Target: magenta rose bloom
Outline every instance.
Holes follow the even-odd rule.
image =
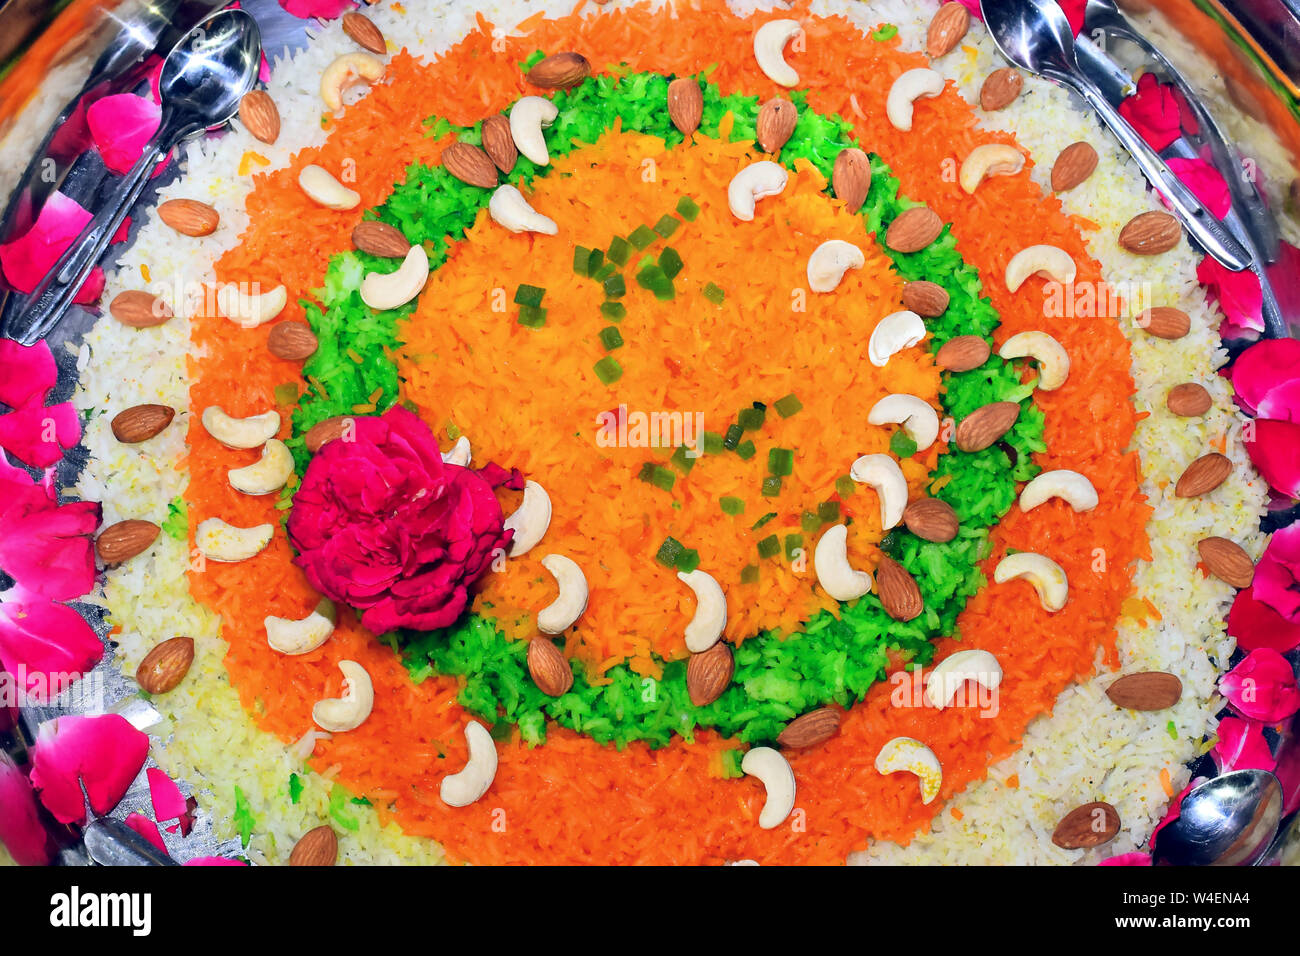
[[[360,610],[362,624],[376,634],[399,628],[429,630],[452,625],[469,604],[469,587],[488,569],[496,552],[509,546],[513,533],[504,529],[502,511],[492,488],[498,483],[522,487],[520,474],[492,466],[479,471],[445,463],[430,428],[414,414],[395,406],[380,417],[354,417],[354,431],[324,445],[310,463],[294,499],[287,530],[307,578],[321,594]]]

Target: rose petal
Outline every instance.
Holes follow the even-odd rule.
[[[1229,716],[1222,719],[1217,728],[1218,740],[1211,751],[1221,773],[1244,769],[1261,769],[1271,771],[1276,763],[1269,745],[1263,734],[1263,723]]]
[[[70,600],[85,594],[93,587],[95,571],[91,535],[100,522],[100,505],[92,502],[71,502],[59,506],[52,484],[35,482],[21,469],[9,465],[0,458],[0,568],[15,579],[29,593],[53,600]]]
[[[71,608],[18,592],[19,599],[0,600],[0,660],[10,672],[21,673],[24,691],[36,701],[45,702],[65,690],[81,676],[90,671],[103,655],[103,646],[94,631],[76,611]]]
[[[1278,652],[1269,648],[1259,648],[1250,652],[1243,661],[1221,678],[1218,690],[1237,712],[1246,717],[1268,723],[1280,721],[1300,710],[1300,690],[1290,663]]]
[[[1220,333],[1225,338],[1248,337],[1253,333],[1262,332],[1265,328],[1262,315],[1263,295],[1258,276],[1249,270],[1233,272],[1222,265],[1207,255],[1197,267],[1197,280],[1207,288],[1209,300],[1217,302],[1224,318],[1220,326]]]
[[[1283,386],[1300,382],[1300,338],[1262,339],[1241,352],[1232,367],[1230,375],[1239,403],[1252,417],[1258,413],[1260,404],[1268,400],[1273,392]],[[1275,413],[1264,417],[1300,422],[1300,415]]]
[[[1280,653],[1286,653],[1300,645],[1300,622],[1287,620],[1273,608],[1257,599],[1253,586],[1238,592],[1227,619],[1227,633],[1235,638],[1239,647],[1248,652],[1261,648],[1269,648]]]
[[[245,866],[249,865],[245,861],[213,856],[207,856],[205,857],[196,857],[189,860],[185,861],[184,866]]]
[[[44,400],[45,394],[57,384],[57,368],[47,342],[43,340],[31,346],[23,346],[12,340],[0,338],[0,404],[16,407],[25,404],[31,399]]]
[[[1300,498],[1300,423],[1259,418],[1254,421],[1254,439],[1245,443],[1246,450],[1260,474],[1272,488],[1293,499]]]
[[[31,229],[19,238],[0,246],[0,267],[6,279],[18,290],[25,293],[32,291],[91,219],[91,214],[76,201],[56,191],[47,199]]]
[[[0,447],[31,467],[44,468],[59,462],[65,449],[73,447],[79,442],[81,430],[80,421],[75,408],[70,402],[47,407],[39,402],[29,402],[0,417]]]
[[[281,7],[287,12],[294,16],[305,19],[310,18],[318,18],[328,20],[338,18],[345,12],[355,7],[355,3],[350,0],[279,0]]]
[[[1231,208],[1231,198],[1227,182],[1214,166],[1200,159],[1189,159],[1178,157],[1171,157],[1165,161],[1170,169],[1206,207],[1213,216],[1222,219]],[[1167,207],[1172,208],[1167,199],[1161,196]]]
[[[186,799],[175,782],[162,770],[152,766],[146,772],[155,819],[161,822],[180,818],[187,813]]]
[[[106,284],[106,277],[103,269],[99,266],[94,266],[91,271],[74,297],[73,303],[84,305],[92,304],[98,300],[102,294]]]
[[[93,104],[87,112],[87,121],[94,144],[108,169],[117,174],[128,173],[142,155],[145,147],[159,127],[161,107],[149,98],[129,93],[105,96]]]
[[[1181,130],[1181,119],[1177,102],[1172,95],[1170,85],[1160,83],[1154,74],[1147,73],[1139,78],[1135,92],[1120,103],[1118,109],[1120,113],[1155,151],[1163,150],[1179,137]]]
[[[1097,866],[1152,866],[1152,860],[1149,854],[1143,852],[1135,851],[1113,856],[1099,862]]]
[[[1300,624],[1300,524],[1293,524],[1276,532],[1270,541],[1268,547],[1258,563],[1252,588],[1257,599],[1275,611],[1287,621],[1296,624]]]
[[[85,803],[81,788],[83,783],[91,808],[97,816],[111,811],[124,796],[143,764],[148,752],[149,738],[118,714],[96,716],[63,716],[41,724],[31,751],[32,767],[31,778],[42,802],[61,823],[79,823],[85,819]]]
[[[0,842],[17,864],[25,866],[40,866],[49,864],[53,856],[53,848],[48,835],[40,820],[36,799],[30,780],[4,750],[0,750],[0,812]]]
[[[167,847],[156,824],[142,813],[134,812],[126,817],[124,821],[126,825],[151,843],[159,850],[166,853]]]

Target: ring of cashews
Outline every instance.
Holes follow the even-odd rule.
[[[891,124],[900,131],[911,131],[913,123],[914,102],[917,98],[938,96],[943,90],[945,81],[939,73],[929,68],[916,68],[903,73],[892,84],[886,99],[886,114]]]
[[[814,551],[814,568],[819,584],[830,597],[841,602],[853,600],[868,593],[874,584],[870,573],[852,568],[847,558],[847,524],[841,523],[828,528],[820,537]]]
[[[1054,497],[1062,499],[1076,512],[1085,512],[1096,508],[1099,502],[1098,493],[1089,479],[1076,471],[1062,469],[1042,472],[1026,484],[1019,497],[1019,508],[1026,513]]]
[[[993,143],[978,146],[970,152],[961,164],[958,178],[961,188],[968,194],[973,194],[984,179],[994,176],[1010,176],[1018,173],[1024,168],[1025,156],[1021,151],[1007,144]]]
[[[235,418],[229,415],[219,406],[208,406],[202,413],[200,421],[211,437],[226,447],[238,449],[249,449],[259,447],[278,433],[281,421],[279,413],[274,410],[242,418]]]
[[[923,451],[931,446],[938,438],[940,423],[938,415],[934,408],[919,397],[908,394],[898,393],[886,396],[875,403],[868,413],[868,423],[874,425],[899,424],[907,435],[916,443],[918,451]]]
[[[560,634],[575,623],[587,607],[589,591],[586,579],[580,567],[568,557],[557,554],[548,554],[541,559],[541,563],[555,578],[560,592],[553,602],[537,613],[537,628],[545,634]]]
[[[359,193],[345,186],[327,170],[315,164],[309,164],[300,171],[298,181],[300,188],[315,203],[326,208],[336,210],[346,210],[354,208],[360,203],[361,198]]]
[[[206,519],[198,524],[195,531],[195,546],[204,558],[224,563],[231,563],[249,559],[263,550],[271,541],[274,530],[272,524],[266,523],[246,528],[233,526],[216,517]]]
[[[310,652],[324,644],[334,631],[337,617],[336,608],[332,601],[323,598],[306,618],[294,619],[266,615],[264,622],[268,643],[271,648],[286,655],[298,655]]]
[[[382,77],[385,68],[382,60],[370,53],[354,52],[339,56],[328,65],[322,73],[319,90],[321,98],[331,111],[337,111],[343,108],[343,96],[346,88],[361,82],[372,83]]]
[[[1061,566],[1046,556],[1033,552],[1020,552],[1003,557],[994,570],[994,582],[1000,584],[1016,579],[1025,579],[1032,585],[1043,608],[1052,613],[1059,611],[1067,604],[1069,590],[1067,574]]]
[[[908,499],[908,489],[906,480],[897,461],[887,454],[868,454],[860,457],[853,462],[850,471],[851,480],[871,486],[879,498],[882,529],[887,531],[900,524]]]
[[[781,194],[788,182],[788,174],[782,166],[770,160],[763,160],[751,164],[734,175],[728,186],[728,204],[731,212],[739,221],[753,221],[757,200]]]
[[[875,759],[875,769],[882,774],[890,774],[898,772],[909,772],[915,774],[919,781],[923,804],[928,804],[936,798],[942,785],[942,767],[934,752],[927,746],[914,738],[906,737],[895,737],[882,746]]]
[[[284,285],[279,285],[265,293],[247,293],[240,284],[231,283],[221,286],[216,293],[216,304],[219,311],[230,320],[244,328],[255,328],[277,317],[287,304],[287,291]]]
[[[411,247],[401,265],[396,271],[386,274],[371,272],[363,278],[360,289],[361,299],[371,308],[377,311],[395,309],[414,299],[424,288],[430,273],[427,254],[422,246],[417,244]]]
[[[1070,367],[1070,357],[1064,347],[1048,333],[1038,331],[1016,333],[1005,341],[999,350],[999,356],[1004,359],[1031,358],[1037,362],[1039,371],[1038,388],[1044,391],[1052,391],[1062,386],[1068,378]]]
[[[241,493],[256,496],[270,494],[282,488],[294,472],[294,462],[292,454],[282,441],[272,438],[263,445],[261,456],[255,463],[228,471],[228,480],[231,486]]]
[[[828,293],[836,290],[847,270],[861,268],[865,263],[864,253],[858,246],[843,240],[833,239],[821,243],[809,257],[806,272],[810,290],[817,293]]]
[[[468,467],[472,459],[471,445],[467,437],[462,434],[456,441],[451,449],[441,454],[442,460],[446,463],[464,467]]]
[[[337,665],[344,676],[344,688],[341,697],[321,699],[312,708],[312,720],[323,729],[332,733],[346,732],[357,728],[368,718],[373,708],[374,698],[373,684],[368,673],[359,663],[349,660],[340,660]]]
[[[746,775],[755,777],[763,784],[766,792],[766,799],[759,817],[759,828],[770,830],[778,826],[787,818],[794,808],[796,793],[796,783],[792,767],[780,752],[770,747],[753,747],[742,757],[741,768]]]
[[[868,342],[868,358],[874,366],[884,368],[894,354],[917,345],[925,338],[926,330],[923,320],[917,313],[909,310],[902,310],[886,316],[880,321],[872,332]]]
[[[969,680],[975,680],[989,690],[996,689],[1000,684],[1004,673],[995,655],[983,650],[964,650],[951,654],[931,670],[926,682],[925,695],[930,705],[938,709],[943,709],[948,706],[963,684]]]
[[[543,487],[533,480],[526,480],[521,504],[504,521],[504,529],[515,531],[509,552],[509,557],[517,557],[527,553],[541,541],[549,527],[552,515],[552,506],[549,496]]]
[[[559,228],[555,221],[533,209],[519,190],[514,185],[502,184],[494,191],[488,206],[490,218],[512,233],[529,232],[556,236]]]
[[[498,757],[495,743],[490,734],[482,724],[476,721],[469,721],[464,731],[469,753],[466,765],[459,772],[445,776],[440,785],[440,797],[445,804],[452,807],[468,806],[481,798],[492,785],[498,765]]]
[[[727,621],[727,608],[725,594],[715,578],[702,570],[696,569],[688,573],[679,571],[676,576],[693,591],[696,599],[696,611],[685,629],[685,641],[687,649],[692,653],[700,653],[712,647],[720,640]]]
[[[1068,252],[1058,247],[1046,244],[1039,244],[1027,247],[1016,253],[1008,263],[1004,276],[1006,286],[1010,292],[1016,292],[1030,276],[1041,273],[1062,284],[1070,284],[1075,280],[1077,269],[1075,262]]]
[[[753,40],[754,57],[759,67],[766,76],[780,86],[793,87],[799,83],[799,76],[796,70],[788,64],[784,57],[784,48],[788,42],[803,32],[800,22],[790,19],[777,19],[763,24],[755,33]]]
[[[508,119],[511,135],[519,152],[538,166],[549,165],[549,154],[542,131],[551,125],[558,116],[558,109],[551,100],[534,95],[519,98],[510,111]]]

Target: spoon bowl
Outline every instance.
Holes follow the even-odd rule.
[[[1006,59],[1029,71],[1054,78],[1077,70],[1074,36],[1069,22],[1056,0],[1049,0],[1045,3],[1027,0],[1023,2],[992,2],[981,5],[987,26],[995,44]]]
[[[159,81],[163,105],[179,114],[189,114],[205,127],[223,124],[234,115],[243,96],[253,88],[260,63],[260,35],[252,18],[238,10],[227,10],[210,16],[178,43],[164,61]]]
[[[1281,785],[1273,774],[1262,770],[1238,770],[1216,777],[1193,789],[1182,800],[1179,817],[1160,830],[1153,846],[1155,862],[1173,865],[1249,865],[1256,862],[1272,843],[1282,816],[1283,798]]]

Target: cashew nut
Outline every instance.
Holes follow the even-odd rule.
[[[873,585],[873,578],[868,572],[856,570],[850,566],[847,556],[847,524],[841,523],[828,528],[819,538],[814,553],[814,568],[819,584],[831,598],[843,602],[856,599],[869,592]]]
[[[995,568],[994,581],[1000,584],[1019,578],[1026,579],[1034,588],[1044,609],[1050,612],[1057,612],[1065,606],[1068,598],[1068,579],[1065,571],[1060,565],[1043,555],[1032,552],[1019,552],[1005,556]]]
[[[911,131],[913,123],[913,102],[920,97],[931,97],[938,96],[944,88],[944,79],[938,72],[927,68],[916,68],[905,72],[894,81],[887,96],[886,105],[886,115],[892,125],[897,129],[903,131]]]
[[[337,664],[345,677],[342,697],[319,700],[313,707],[312,714],[313,721],[324,730],[334,733],[350,731],[360,726],[369,716],[373,708],[374,698],[373,684],[367,671],[355,661],[342,660]]]
[[[504,521],[505,529],[514,531],[514,537],[511,543],[509,555],[515,557],[525,554],[541,541],[549,527],[552,513],[552,508],[549,496],[543,487],[535,481],[527,480],[520,505]]]
[[[273,534],[273,525],[266,523],[246,528],[233,526],[216,517],[206,519],[198,524],[195,531],[195,546],[206,559],[226,563],[230,563],[249,559],[263,550],[271,541]]]
[[[926,330],[923,320],[918,314],[909,310],[904,310],[890,314],[881,320],[871,334],[868,344],[868,357],[872,364],[878,367],[885,367],[892,356],[898,352],[917,345],[925,338]]]
[[[942,782],[942,769],[937,757],[931,749],[919,741],[909,737],[896,737],[887,742],[880,750],[875,760],[875,769],[882,774],[890,774],[898,772],[911,772],[919,778],[923,805],[932,802],[939,793]]]
[[[519,98],[511,109],[508,118],[511,135],[519,152],[539,167],[549,164],[549,155],[542,130],[550,126],[558,116],[558,109],[551,100],[538,96],[527,96]]]
[[[923,451],[933,444],[939,434],[939,420],[937,412],[930,404],[916,396],[901,393],[888,395],[875,403],[868,413],[868,423],[873,425],[900,424],[908,436],[916,443],[918,451]]]
[[[1069,354],[1057,340],[1045,332],[1031,331],[1016,334],[1007,339],[999,350],[999,354],[1003,359],[1032,358],[1037,362],[1039,371],[1038,388],[1047,391],[1055,390],[1065,383],[1068,377],[1070,366]]]
[[[1051,245],[1041,244],[1027,247],[1014,255],[1008,263],[1005,272],[1005,283],[1009,291],[1016,292],[1030,276],[1041,273],[1058,282],[1068,284],[1073,282],[1077,273],[1076,265],[1072,257],[1065,250]]]
[[[1097,507],[1099,500],[1097,492],[1089,479],[1076,471],[1062,469],[1043,472],[1027,483],[1021,493],[1019,500],[1020,509],[1026,513],[1053,497],[1061,498],[1076,512],[1089,511]]]
[[[799,81],[799,74],[784,60],[784,48],[789,41],[803,32],[799,22],[791,19],[771,20],[759,27],[754,36],[753,43],[755,59],[762,72],[776,84],[786,87],[795,87]]]
[[[320,96],[331,111],[339,111],[343,106],[343,94],[347,88],[359,82],[372,83],[384,74],[384,62],[370,53],[355,52],[340,56],[331,62],[322,73],[320,84]]]
[[[512,233],[531,232],[552,235],[558,234],[558,227],[555,221],[535,211],[516,187],[504,183],[495,190],[489,202],[489,214],[492,219]]]
[[[204,428],[215,440],[229,448],[246,449],[259,447],[278,433],[281,420],[279,414],[274,410],[243,418],[230,417],[220,406],[208,406],[203,412],[200,419]]]
[[[973,149],[963,161],[959,171],[959,183],[966,193],[973,194],[984,179],[993,176],[1010,176],[1019,173],[1024,167],[1025,155],[1009,144],[994,143],[981,145]]]
[[[706,572],[697,569],[688,573],[678,572],[677,577],[693,591],[697,601],[695,613],[685,629],[685,641],[687,649],[692,653],[700,653],[714,646],[721,637],[727,621],[727,608],[724,592],[716,580]]]
[[[854,481],[870,485],[879,497],[882,529],[887,531],[899,524],[908,501],[908,487],[900,466],[891,456],[884,454],[867,454],[854,461],[850,470],[850,476]]]
[[[469,466],[472,456],[470,443],[467,437],[462,435],[456,441],[451,449],[440,455],[445,463],[465,467]]]
[[[541,564],[555,577],[560,593],[552,603],[537,613],[537,625],[539,630],[548,634],[560,634],[573,624],[586,609],[589,591],[585,577],[580,567],[568,557],[551,553],[541,559]]]
[[[465,727],[465,736],[468,748],[468,759],[462,771],[445,776],[440,786],[440,797],[445,804],[452,807],[461,807],[469,805],[480,799],[490,787],[494,779],[498,764],[498,757],[495,744],[489,732],[481,723],[471,720]]]
[[[229,319],[244,328],[254,328],[274,319],[283,309],[287,303],[287,290],[282,284],[265,293],[246,293],[240,284],[232,283],[220,287],[216,294],[216,303],[219,311]]]
[[[930,705],[938,709],[943,709],[948,705],[964,683],[969,680],[975,680],[990,691],[1000,686],[1003,674],[1002,668],[994,655],[985,650],[965,650],[951,654],[932,669],[926,683],[925,695]]]
[[[294,471],[294,459],[284,442],[273,438],[264,443],[260,459],[255,463],[228,471],[228,481],[236,490],[249,495],[264,495],[272,493],[283,487]]]
[[[759,817],[759,826],[763,829],[772,829],[781,824],[793,810],[796,794],[796,782],[792,768],[784,756],[778,751],[769,747],[752,747],[742,759],[741,768],[744,773],[759,780],[765,787],[766,799]]]
[[[428,257],[423,247],[418,244],[410,248],[401,266],[394,272],[386,274],[371,272],[363,278],[360,290],[361,299],[374,310],[381,311],[398,308],[413,299],[423,290],[429,275]]]
[[[334,631],[336,622],[336,608],[332,601],[323,598],[311,613],[301,619],[291,619],[274,616],[265,616],[264,623],[270,648],[287,655],[298,655],[310,652],[325,643]]]
[[[864,254],[858,246],[843,240],[834,239],[821,243],[810,256],[807,265],[807,275],[809,287],[813,292],[826,293],[834,291],[841,281],[846,270],[861,268],[865,263]]]
[[[754,163],[739,171],[732,179],[728,187],[728,202],[730,210],[737,219],[748,222],[753,220],[757,201],[783,192],[788,180],[787,172],[781,165],[769,160],[763,160]]]
[[[329,172],[320,166],[312,164],[303,167],[298,176],[298,183],[305,194],[318,205],[335,210],[346,210],[354,208],[360,203],[361,198],[359,193],[345,186]]]

